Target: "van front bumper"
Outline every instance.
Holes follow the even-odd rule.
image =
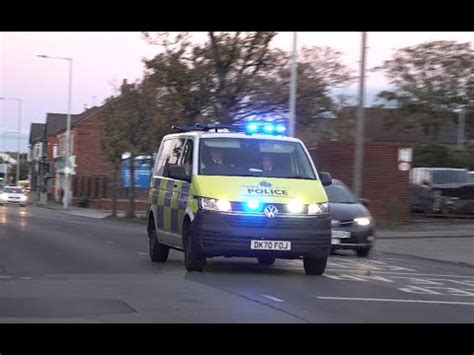
[[[324,258],[329,255],[331,247],[331,220],[329,215],[310,217],[284,217],[268,218],[264,216],[257,216],[238,214],[230,214],[199,210],[190,227],[190,232],[199,239],[202,252],[208,256],[232,256],[255,257],[266,255],[270,255],[280,258],[286,258],[290,259],[302,256],[310,256]],[[251,250],[251,240],[266,241],[291,241],[291,251],[265,250]]]

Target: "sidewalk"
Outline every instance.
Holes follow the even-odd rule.
[[[83,208],[75,206],[69,206],[66,211],[63,206],[58,204],[51,204],[46,205],[37,205],[36,207],[46,208],[52,210],[58,211],[58,212],[66,214],[71,215],[86,217],[98,219],[102,219],[111,216],[111,211],[105,210],[96,209],[88,208]],[[123,212],[118,212],[117,215],[119,217],[125,217],[127,213]],[[135,212],[138,218],[145,216],[143,212]]]
[[[410,255],[439,261],[443,261],[460,264],[474,265],[474,220],[455,220],[424,218],[413,219],[411,224],[394,228],[378,228],[376,237],[375,250],[380,251],[406,255]]]

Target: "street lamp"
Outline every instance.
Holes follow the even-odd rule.
[[[71,153],[70,151],[71,119],[71,111],[72,89],[72,66],[73,58],[63,57],[55,57],[43,55],[36,55],[41,58],[52,59],[56,59],[67,60],[69,63],[69,83],[68,106],[67,118],[66,139],[66,155],[64,172],[65,178],[65,183],[63,203],[64,208],[66,209],[68,208],[70,188],[69,178],[70,170],[70,157]]]
[[[20,175],[20,165],[21,159],[20,155],[21,137],[21,116],[22,100],[17,98],[10,98],[0,97],[0,100],[4,100],[17,101],[18,103],[18,137],[17,158],[16,177],[16,181],[17,185],[19,185]]]

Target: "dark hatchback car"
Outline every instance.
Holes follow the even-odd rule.
[[[368,256],[372,247],[375,237],[375,226],[374,221],[367,207],[368,201],[361,199],[357,199],[350,189],[339,180],[333,179],[333,183],[325,188],[329,201],[332,226],[332,251],[343,249],[347,249],[354,250],[359,257],[364,257]]]

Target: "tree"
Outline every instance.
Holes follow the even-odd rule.
[[[138,155],[151,155],[158,145],[164,133],[159,123],[158,115],[154,111],[155,99],[152,97],[147,80],[140,84],[128,84],[124,81],[121,90],[120,96],[110,101],[104,111],[104,128],[103,149],[107,156],[114,166],[113,189],[113,215],[116,215],[116,194],[118,177],[121,167],[123,153],[129,153],[129,170],[131,179],[129,193],[129,206],[128,217],[135,217],[135,166],[133,163]]]
[[[275,73],[285,62],[285,54],[280,50],[270,48],[270,43],[276,32],[220,33],[208,32],[209,40],[203,45],[191,44],[188,34],[179,34],[172,40],[168,34],[159,34],[154,37],[148,33],[143,34],[146,40],[164,47],[164,51],[151,60],[145,61],[147,78],[156,85],[158,106],[163,113],[177,122],[192,123],[198,120],[209,120],[227,123],[269,109],[267,103],[264,107],[249,98],[262,92],[261,82]]]
[[[434,139],[439,132],[440,126],[449,119],[456,121],[458,116],[452,113],[462,105],[466,108],[467,128],[474,131],[474,121],[473,117],[474,109],[474,52],[471,43],[460,43],[453,41],[433,41],[414,46],[398,49],[390,60],[385,61],[382,66],[374,68],[375,71],[383,71],[390,80],[391,89],[380,92],[378,96],[382,106],[393,106],[400,109],[396,116],[389,120],[387,124],[407,130],[421,128],[425,134],[431,134]]]

